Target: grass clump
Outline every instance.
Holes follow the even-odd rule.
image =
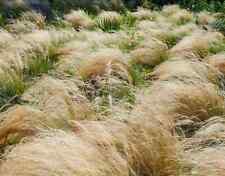
[[[133,83],[134,85],[140,87],[138,86],[142,86],[146,84],[146,79],[148,76],[153,70],[153,68],[148,66],[149,65],[143,65],[132,63],[131,62],[130,70],[133,81]]]
[[[39,76],[43,73],[48,73],[48,71],[54,68],[54,60],[51,59],[51,57],[40,54],[37,54],[39,55],[32,57],[34,58],[29,59],[26,72],[29,76]]]
[[[96,20],[96,23],[98,27],[102,30],[106,32],[110,32],[118,30],[121,28],[122,20],[122,18],[120,14],[116,12],[110,11],[105,11],[100,14],[99,15]]]
[[[215,17],[213,16],[214,15],[206,11],[204,11],[200,12],[198,15],[197,13],[196,23],[199,25],[208,25],[214,22],[215,21]]]
[[[193,14],[190,12],[186,10],[181,10],[171,16],[170,19],[171,17],[172,22],[176,23],[178,25],[183,25],[190,22],[194,20]]]
[[[157,38],[166,44],[167,44],[168,48],[171,48],[177,44],[182,38],[183,37],[179,35],[174,32],[166,31],[164,32],[160,32],[162,33],[158,34]]]
[[[58,57],[62,54],[57,51],[59,47],[63,42],[59,40],[59,41],[52,42],[45,50],[47,50],[47,52],[45,51],[37,51],[33,53],[30,58],[28,58],[27,62],[27,66],[25,70],[25,74],[28,76],[34,77],[35,76],[39,76],[44,73],[48,73],[50,70],[54,68],[55,64],[58,60]]]
[[[156,39],[155,40],[149,41],[148,42],[145,46],[145,43],[142,47],[141,45],[131,52],[132,63],[133,62],[137,64],[146,65],[147,65],[151,67],[154,67],[164,61],[168,59],[168,49],[167,45],[160,41]]]
[[[121,24],[122,22],[122,27],[126,29],[129,28],[127,29],[134,27],[137,21],[137,20],[133,15],[131,12],[127,11],[126,11],[122,17],[122,21]]]
[[[45,16],[44,16],[41,14],[34,11],[27,11],[29,12],[24,12],[21,16],[21,18],[20,16],[21,21],[29,21],[35,24],[40,28],[38,29],[43,29],[45,25]]]
[[[91,19],[89,15],[83,10],[72,10],[70,13],[64,16],[65,20],[71,24],[75,29],[83,29],[81,28],[89,29],[93,29],[95,27],[95,23],[94,23],[93,19]]]
[[[15,19],[17,20],[13,20],[12,23],[8,24],[5,26],[6,30],[7,30],[12,33],[17,34],[21,34],[30,33],[36,30],[39,30],[39,27],[34,23],[30,21],[22,20],[21,20]]]
[[[165,6],[164,6],[162,10],[162,14],[165,16],[169,16],[174,14],[181,10],[182,9],[178,6],[180,5],[167,5]]]
[[[142,40],[143,42],[143,37],[141,36],[136,32],[134,31],[136,30],[130,29],[132,30],[128,30],[127,33],[126,37],[122,40],[120,41],[118,46],[120,47],[118,48],[125,52],[129,52],[133,50],[139,45]]]
[[[225,50],[225,40],[224,42],[212,43],[210,44],[209,48],[209,52],[212,54],[216,54],[222,52],[224,52]]]
[[[0,107],[1,107],[6,104],[10,103],[12,103],[7,101],[11,101],[11,99],[17,96],[20,96],[25,90],[27,86],[23,78],[22,72],[21,70],[15,71],[14,71],[7,69],[8,70],[4,70],[4,76],[3,74],[0,78]]]
[[[151,20],[151,21],[155,19],[156,18],[156,14],[151,11],[152,10],[142,8],[138,8],[138,10],[139,11],[135,12],[132,13],[133,17],[137,19],[138,20]]]

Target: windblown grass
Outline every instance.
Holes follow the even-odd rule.
[[[122,23],[122,19],[121,15],[116,12],[106,11],[103,12],[97,17],[96,22],[97,26],[104,31],[108,32],[113,31],[120,29]]]
[[[198,14],[197,15],[196,23],[200,25],[207,25],[211,24],[216,20],[214,16],[212,16],[214,15],[206,11],[202,11],[204,12],[201,12]]]
[[[27,11],[29,12],[24,12],[21,16],[21,18],[20,16],[21,21],[29,21],[35,24],[40,28],[38,29],[43,29],[45,26],[45,17],[41,14],[34,11]]]
[[[5,68],[4,73],[5,74],[1,73],[0,80],[0,106],[2,109],[2,106],[7,104],[10,105],[11,105],[12,98],[15,99],[16,97],[21,95],[25,90],[27,86],[25,82],[24,81],[23,75],[21,70],[16,70],[6,69]]]
[[[85,11],[81,10],[74,11],[74,10],[72,11],[68,14],[64,16],[65,20],[72,24],[72,26],[76,29],[83,29],[81,28],[89,29],[93,29],[95,27],[95,23],[94,22]]]
[[[138,20],[153,20],[157,17],[156,16],[155,12],[150,11],[149,9],[139,8],[138,8],[137,12],[134,12],[133,11],[132,16]]]
[[[168,51],[167,45],[156,39],[152,39],[152,40],[142,46],[143,45],[139,45],[135,50],[134,49],[131,53],[132,62],[138,64],[147,65],[151,67],[153,67],[159,64],[164,61],[168,58],[167,49]]]
[[[20,173],[25,176],[34,173],[40,176],[42,173],[51,174],[59,174],[65,173],[69,175],[76,173],[83,175],[89,174],[94,175],[102,174],[117,175],[126,175],[130,172],[134,174],[144,174],[149,173],[162,176],[165,175],[178,175],[179,170],[178,151],[174,138],[165,130],[160,127],[158,123],[141,123],[141,129],[140,126],[140,121],[135,119],[126,124],[114,121],[110,121],[103,123],[98,122],[82,123],[74,126],[74,130],[78,130],[77,135],[60,131],[50,132],[46,134],[41,133],[40,137],[33,138],[30,142],[22,143],[7,154],[3,165],[1,165],[0,172],[4,173],[7,176]],[[53,159],[56,167],[52,169],[52,164],[48,165],[50,159]],[[13,168],[9,167],[11,163],[14,167]],[[63,162],[64,158],[69,162]],[[66,148],[61,146],[62,142]],[[46,154],[46,147],[49,150]],[[19,162],[24,164],[16,164]],[[107,162],[104,158],[107,157]],[[76,165],[73,163],[79,163]]]
[[[181,150],[178,145],[186,138],[192,137],[191,141],[198,136],[198,130],[202,124],[208,123],[213,116],[225,116],[224,89],[224,64],[224,37],[221,33],[213,31],[210,25],[215,16],[204,12],[195,14],[176,5],[163,7],[162,11],[153,11],[139,8],[136,12],[126,12],[122,14],[112,11],[103,11],[96,16],[91,16],[82,10],[73,10],[62,18],[58,17],[57,21],[48,23],[43,16],[38,13],[30,11],[24,13],[4,27],[9,31],[0,30],[0,135],[0,175],[9,176],[21,175],[26,176],[60,175],[125,176],[129,175],[136,176],[172,176],[185,175],[182,166],[189,167],[180,154]],[[180,126],[183,131],[183,126],[189,130],[180,133],[176,131]],[[191,150],[190,156],[200,161]],[[205,158],[198,152],[200,158]],[[191,171],[196,170],[190,166]],[[221,138],[219,133],[217,138]],[[185,170],[190,176],[189,171]]]

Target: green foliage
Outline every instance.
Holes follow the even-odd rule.
[[[135,96],[134,92],[131,87],[132,86],[128,84],[124,84],[122,85],[121,85],[113,90],[112,95],[114,97],[119,100],[122,100],[132,104],[136,103],[135,102]]]
[[[135,26],[137,19],[132,15],[130,11],[126,11],[122,17],[122,22],[121,20],[122,26],[123,28],[128,29],[126,28],[131,28]]]
[[[182,7],[187,8],[194,11],[201,11],[205,10],[215,12],[223,12],[225,7],[225,1],[223,0],[147,0],[150,1],[153,5],[155,7],[162,7],[163,5],[174,4],[174,3],[178,4]]]
[[[29,59],[27,68],[26,73],[30,76],[38,76],[42,74],[43,73],[49,73],[47,72],[51,69],[53,69],[54,62],[49,56],[45,56],[40,54],[36,56],[30,59]]]
[[[146,84],[146,79],[148,75],[148,74],[152,72],[153,68],[146,65],[142,65],[134,63],[131,63],[130,70],[131,75],[133,79],[133,82],[135,86],[142,86]]]
[[[126,102],[131,103],[133,104],[135,101],[135,96],[133,91],[131,87],[133,87],[132,86],[126,83],[121,83],[121,84],[114,86],[112,86],[109,90],[109,86],[107,85],[104,86],[97,90],[97,96],[101,97],[105,105],[109,105],[109,101],[108,99],[111,94],[113,100],[116,101],[121,101],[121,100]]]
[[[56,28],[60,29],[61,28],[65,28],[63,29],[68,28],[72,28],[72,25],[66,21],[61,18],[62,17],[56,16],[55,15],[54,20],[53,18],[50,22],[49,20],[49,24],[48,22],[49,26],[54,26]]]
[[[2,26],[3,27],[6,23],[6,17],[5,19],[1,13],[0,15],[0,26]]]
[[[21,95],[25,90],[27,86],[23,79],[23,76],[21,71],[17,70],[18,71],[7,70],[4,75],[0,77],[0,107],[1,107],[5,104],[13,97]]]
[[[167,32],[169,33],[164,33],[160,35],[162,36],[159,36],[160,40],[166,44],[167,44],[168,48],[171,48],[178,43],[178,40],[179,42],[182,38],[182,36],[180,35],[175,34],[177,33],[171,32]]]
[[[71,8],[72,9],[84,9],[90,12],[91,13],[96,14],[98,13],[102,10],[113,10],[120,11],[124,9],[124,5],[122,1],[123,0],[62,0],[52,0],[51,3],[51,9],[54,9],[58,11],[65,11],[69,12]]]
[[[214,28],[221,32],[225,35],[225,14],[223,15],[222,15],[219,17],[218,18],[212,25]]]
[[[58,59],[57,49],[60,45],[61,44],[59,40],[58,43],[52,43],[52,44],[51,48],[49,45],[48,52],[46,53],[40,52],[35,53],[34,56],[28,59],[27,67],[25,71],[25,75],[26,74],[29,76],[39,76],[44,73],[48,73],[48,71],[54,68],[54,66]]]
[[[220,1],[208,0],[181,0],[177,2],[180,4],[181,4],[181,6],[188,8],[194,11],[201,11],[205,10],[212,11],[223,11],[223,10],[225,3],[225,2]]]
[[[225,41],[217,43],[212,43],[209,48],[209,52],[213,54],[218,54],[216,53],[224,52],[225,50]]]

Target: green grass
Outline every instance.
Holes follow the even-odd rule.
[[[138,87],[143,86],[145,86],[147,82],[146,83],[146,78],[148,74],[152,72],[153,68],[147,65],[143,65],[139,64],[131,63],[130,70],[131,75],[133,79],[134,86]]]
[[[54,68],[54,60],[53,62],[49,56],[37,55],[39,56],[36,56],[32,58],[28,61],[28,64],[26,72],[29,76],[39,76],[44,73],[48,73],[48,71]]]
[[[126,11],[122,16],[122,21],[121,22],[122,28],[126,29],[133,28],[135,25],[137,21],[137,19],[130,13],[132,12]]]
[[[224,52],[225,50],[225,41],[217,43],[214,43],[210,44],[209,51],[210,53],[215,54],[222,52]]]
[[[113,92],[112,90],[112,95],[115,99],[120,100],[122,100],[131,104],[134,104],[135,102],[135,97],[134,90],[133,90],[131,85],[127,84],[122,84],[124,85],[120,85],[119,87],[114,88]]]
[[[33,56],[29,56],[28,60],[24,69],[17,68],[17,66],[13,67],[4,70],[4,74],[0,79],[0,108],[6,104],[8,104],[8,101],[14,97],[18,97],[24,93],[24,92],[29,86],[31,79],[42,75],[44,73],[48,73],[49,71],[50,70],[54,68],[55,64],[58,60],[57,49],[61,43],[61,41],[59,41],[55,43],[52,43],[51,47],[47,47],[47,52],[34,51]]]
[[[166,45],[167,43],[168,48],[171,48],[177,44],[177,43],[183,38],[174,33],[170,32],[166,34],[161,34],[164,36],[161,37],[161,41],[165,43]]]
[[[214,28],[219,31],[225,35],[225,11],[224,9],[224,13],[223,13],[219,16],[218,17],[216,21],[211,24],[213,28]],[[225,5],[225,1],[224,4]],[[223,7],[225,8],[225,6]]]
[[[0,107],[1,107],[5,104],[7,104],[10,99],[16,96],[21,96],[19,95],[23,94],[27,87],[27,85],[25,81],[24,80],[22,73],[17,71],[7,71],[9,72],[5,72],[5,73],[0,79]]]
[[[47,73],[54,68],[55,64],[58,60],[57,48],[62,44],[61,41],[57,41],[59,42],[54,43],[53,42],[51,46],[49,46],[46,53],[40,52],[36,52],[32,57],[28,59],[27,64],[27,66],[24,72],[26,76],[26,77],[30,77],[39,76],[43,74],[43,73]]]
[[[135,30],[133,29],[131,29],[127,31],[128,37],[122,40],[121,41],[118,46],[119,46],[119,50],[120,49],[124,52],[129,52],[137,47],[140,42],[143,41],[143,38],[137,34]]]

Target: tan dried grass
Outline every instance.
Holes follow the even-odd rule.
[[[73,10],[68,14],[67,14],[64,16],[65,20],[72,24],[73,27],[77,29],[83,29],[81,28],[89,29],[93,29],[95,25],[94,21],[90,18],[86,12],[82,10],[76,10],[78,11]]]
[[[131,120],[127,123],[123,123],[114,121],[100,122],[96,122],[76,123],[76,134],[67,133],[60,131],[50,132],[30,140],[24,144],[22,143],[18,145],[10,152],[6,154],[0,168],[0,174],[6,176],[23,175],[23,176],[35,174],[36,176],[47,175],[60,175],[62,174],[66,176],[74,175],[108,175],[127,176],[131,173],[136,174],[167,176],[178,175],[179,170],[178,149],[174,138],[156,122],[153,120],[141,118]]]

